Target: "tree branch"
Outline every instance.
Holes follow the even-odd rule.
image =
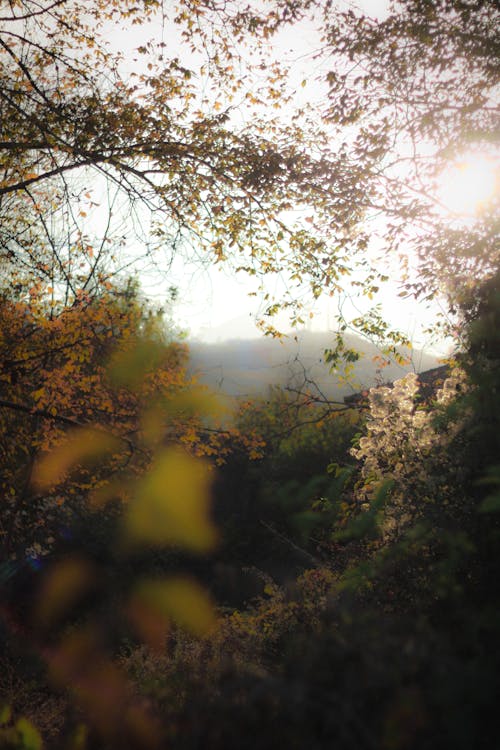
[[[92,426],[92,422],[81,422],[72,418],[67,417],[63,415],[54,415],[47,411],[42,409],[33,409],[28,406],[4,399],[0,398],[0,406],[12,410],[28,414],[32,416],[50,420],[75,427],[85,427]],[[136,445],[128,438],[122,435],[116,433],[111,430],[104,428],[104,431],[112,435],[127,444],[131,453],[135,452]]]
[[[55,0],[53,3],[46,6],[37,11],[32,11],[28,13],[21,15],[17,15],[13,14],[10,16],[6,16],[0,17],[0,22],[11,22],[23,20],[27,20],[31,18],[45,14],[57,7],[66,3],[68,0]]]

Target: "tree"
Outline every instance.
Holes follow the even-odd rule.
[[[120,237],[139,228],[146,251],[165,246],[171,253],[191,247],[197,256],[216,262],[228,259],[252,275],[286,272],[300,285],[308,272],[315,294],[338,278],[347,263],[311,226],[284,221],[284,214],[299,205],[314,206],[318,215],[335,214],[339,232],[344,234],[357,218],[356,204],[364,186],[346,182],[353,165],[326,148],[327,136],[311,150],[305,131],[299,125],[284,125],[267,116],[245,125],[238,113],[237,96],[251,109],[269,95],[279,107],[279,71],[272,64],[269,78],[258,88],[253,73],[248,82],[236,74],[237,48],[250,28],[258,45],[279,24],[275,12],[260,16],[228,6],[182,3],[176,12],[149,0],[139,4],[116,1],[104,9],[98,0],[83,10],[67,0],[42,6],[25,0],[3,12],[0,44],[2,129],[0,141],[2,231],[0,241],[3,256],[15,277],[22,267],[54,288],[70,285],[69,298],[102,284],[117,265],[106,251],[111,238],[118,235],[117,214],[122,223]],[[105,46],[105,35],[112,24],[127,20],[139,25],[151,18],[163,23],[186,44],[203,46],[207,54],[193,69],[185,67],[180,56],[170,56],[163,43],[137,47],[137,64],[144,72],[124,73],[124,60]],[[91,232],[85,219],[99,203],[108,200],[102,232]],[[216,93],[200,100],[199,88],[206,81]],[[82,261],[78,282],[68,280],[69,269]],[[285,5],[281,10],[284,20],[295,17]],[[337,180],[346,190],[329,189]]]
[[[354,285],[369,297],[387,276],[384,260],[374,269],[368,251],[379,233],[385,254],[419,258],[418,280],[403,268],[404,292],[430,298],[444,290],[455,303],[473,275],[488,276],[497,262],[495,206],[485,206],[476,223],[461,225],[440,206],[435,183],[441,170],[465,150],[492,147],[496,132],[495,89],[498,73],[498,10],[495,2],[400,2],[381,20],[309,1],[240,8],[237,4],[181,3],[177,12],[150,1],[139,5],[117,0],[104,11],[97,1],[83,11],[66,0],[39,7],[26,0],[3,12],[1,46],[2,118],[1,157],[2,254],[11,267],[44,276],[51,287],[67,283],[67,267],[76,256],[85,266],[69,295],[101,285],[118,265],[120,240],[140,226],[142,245],[149,254],[155,246],[213,261],[226,261],[256,277],[283,274],[289,290],[275,301],[268,292],[266,314],[288,307],[296,310],[305,284],[313,295],[342,293],[352,272]],[[323,34],[323,45],[317,55],[328,97],[321,112],[304,106],[286,125],[279,108],[292,105],[286,66],[270,60],[266,46],[275,34],[314,11]],[[162,44],[137,47],[138,70],[127,76],[123,60],[105,45],[105,36],[118,19],[136,24],[155,19],[179,37],[179,56],[170,55]],[[84,220],[106,199],[114,219],[92,233]],[[44,247],[33,251],[34,226]],[[190,67],[182,61],[183,43],[190,54]],[[242,57],[250,45],[254,67]],[[365,329],[384,330],[379,318]],[[199,94],[206,83],[211,93]]]
[[[317,406],[313,398],[291,396],[286,390],[276,387],[265,398],[242,404],[236,420],[239,433],[253,439],[254,450],[248,450],[248,444],[237,444],[232,433],[228,435],[231,449],[218,474],[214,490],[216,520],[222,532],[222,547],[217,554],[229,563],[239,562],[266,570],[271,574],[316,561],[322,527],[331,527],[343,481],[337,482],[327,470],[346,463],[349,459],[349,446],[361,420],[358,412],[335,404]]]
[[[122,290],[116,289],[90,303],[73,306],[55,316],[51,306],[33,291],[28,302],[11,300],[5,291],[0,306],[2,325],[0,381],[2,385],[1,410],[1,484],[6,501],[2,511],[2,559],[21,560],[28,554],[38,557],[48,553],[65,526],[70,526],[84,510],[91,493],[104,488],[115,475],[135,477],[148,469],[152,453],[141,441],[141,411],[159,407],[158,399],[170,400],[193,385],[186,373],[187,351],[181,343],[168,340],[161,315],[145,311],[132,285]],[[108,456],[104,467],[87,466],[69,478],[63,466],[59,467],[60,479],[51,490],[37,491],[33,484],[33,471],[40,456],[64,443],[71,432],[81,436],[83,450],[90,440]],[[173,419],[169,431],[179,439],[182,431],[196,431],[195,421]],[[136,347],[141,347],[141,368],[147,368],[148,375],[142,383],[140,367],[134,360]],[[115,364],[112,371],[109,363],[111,356],[124,358],[125,365]],[[129,369],[129,380],[119,373],[124,365]],[[115,370],[118,378],[118,388],[112,379]]]
[[[49,543],[44,509],[90,498],[99,508],[124,497],[114,556],[136,574],[137,551],[174,549],[195,554],[212,549],[217,536],[207,507],[212,468],[192,455],[212,453],[220,444],[200,415],[207,405],[204,394],[187,389],[182,347],[167,344],[156,315],[144,313],[131,291],[111,287],[113,227],[108,221],[94,242],[84,225],[87,204],[98,203],[90,172],[102,177],[123,221],[144,217],[143,206],[152,211],[151,236],[175,249],[190,240],[217,260],[233,255],[249,273],[271,274],[286,269],[295,294],[306,278],[314,295],[342,289],[342,279],[370,246],[369,212],[383,211],[388,248],[401,249],[407,238],[420,250],[422,278],[406,290],[431,295],[440,290],[444,248],[452,254],[453,284],[450,301],[461,300],[473,269],[483,281],[495,271],[494,210],[488,206],[475,225],[456,228],[440,218],[429,186],[451,152],[491,135],[498,10],[491,2],[401,2],[382,23],[321,4],[326,55],[339,55],[341,66],[326,73],[331,102],[324,118],[287,126],[265,116],[244,127],[231,108],[243,85],[234,70],[235,48],[249,31],[258,44],[314,6],[310,0],[276,2],[268,13],[228,4],[182,2],[175,18],[188,44],[200,39],[207,44],[209,73],[231,93],[212,107],[196,100],[192,73],[176,57],[126,80],[117,59],[98,44],[91,25],[103,8],[97,3],[80,10],[65,0],[42,6],[19,0],[3,16],[0,95],[2,115],[0,210],[3,254],[10,288],[2,296],[2,481],[8,497],[1,512],[21,551],[27,526]],[[497,597],[491,593],[496,569],[498,496],[477,488],[477,482],[496,484],[497,418],[489,418],[498,398],[498,340],[486,333],[498,319],[498,284],[491,282],[476,300],[461,302],[468,320],[471,360],[479,350],[480,368],[468,365],[473,394],[432,415],[415,407],[412,380],[374,397],[367,438],[359,440],[360,486],[348,484],[346,502],[336,503],[345,486],[342,475],[287,488],[286,501],[331,500],[338,526],[320,538],[322,550],[348,550],[286,591],[270,583],[252,612],[224,617],[222,633],[185,649],[178,671],[200,670],[203,725],[212,748],[234,737],[232,706],[251,729],[242,740],[251,746],[285,736],[291,746],[396,747],[472,746],[493,703],[498,636]],[[47,567],[27,618],[20,591],[13,591],[15,626],[44,658],[53,681],[67,693],[100,734],[99,747],[163,747],[167,732],[175,743],[199,745],[198,725],[181,679],[177,697],[182,709],[162,724],[134,700],[134,691],[101,641],[112,642],[120,626],[160,650],[169,632],[176,647],[182,643],[177,627],[205,636],[216,619],[209,601],[193,580],[151,569],[142,577],[116,575],[73,550],[73,555]],[[116,2],[108,7],[108,17],[139,19],[160,6],[147,0],[140,6]],[[280,441],[284,473],[311,444],[306,430],[303,439]],[[268,101],[280,104],[281,69],[270,70],[276,80],[265,83]],[[299,401],[285,399],[263,424],[290,417]],[[385,510],[394,522],[385,538],[373,540]],[[458,463],[465,486],[441,486]],[[0,741],[17,742],[23,723],[2,731]],[[284,213],[299,206],[306,221],[285,223]],[[450,468],[447,476],[429,455],[437,447]],[[352,88],[344,60],[363,70]],[[428,502],[430,489],[446,493],[442,508]],[[478,467],[474,451],[477,434],[487,450]],[[394,479],[373,494],[372,479]],[[411,518],[398,512],[411,493]],[[361,505],[362,514],[349,525],[349,509]],[[465,86],[453,99],[453,84],[459,74]],[[450,428],[443,443],[437,416]],[[86,742],[80,733],[67,743],[79,747]],[[145,689],[158,684],[154,666]],[[367,295],[377,283],[369,268]],[[426,139],[426,153],[417,151],[421,135]],[[259,93],[252,88],[249,101],[257,106]],[[228,670],[226,656],[232,645],[234,656]],[[496,734],[484,732],[489,747]],[[382,434],[391,419],[392,434]]]
[[[369,212],[378,211],[384,218],[382,233],[385,254],[402,254],[405,261],[414,253],[418,260],[416,278],[409,273],[404,288],[406,293],[429,299],[444,291],[453,305],[475,279],[481,282],[493,273],[498,263],[498,246],[495,240],[498,227],[497,197],[482,209],[474,222],[461,221],[441,204],[436,184],[439,175],[453,160],[463,158],[464,154],[484,151],[494,159],[498,133],[497,91],[499,70],[499,11],[497,3],[488,0],[421,2],[417,0],[403,0],[392,5],[385,19],[378,21],[352,10],[337,12],[327,3],[324,13],[324,52],[328,90],[327,120],[366,176],[369,187],[364,204]]]
[[[187,347],[170,337],[162,315],[141,303],[134,283],[89,300],[83,299],[55,314],[52,306],[33,289],[29,301],[13,300],[7,290],[1,298],[0,484],[3,498],[0,516],[0,568],[2,575],[2,622],[8,624],[0,658],[7,673],[12,669],[22,681],[33,677],[33,662],[43,662],[35,671],[37,681],[48,671],[52,683],[67,691],[102,736],[113,737],[119,746],[122,718],[132,747],[159,746],[161,732],[155,730],[155,722],[134,703],[126,677],[100,642],[99,632],[112,642],[117,633],[109,618],[111,610],[122,612],[117,628],[127,627],[153,647],[160,647],[171,622],[200,633],[214,624],[213,610],[205,591],[191,578],[173,570],[167,553],[173,549],[199,555],[211,550],[217,538],[209,507],[209,491],[214,469],[200,457],[214,452],[209,414],[217,411],[215,402],[186,375]],[[19,644],[25,659],[14,669],[11,655]],[[13,729],[0,729],[0,744],[17,734]],[[18,701],[9,687],[2,700]],[[120,720],[111,705],[119,705]]]

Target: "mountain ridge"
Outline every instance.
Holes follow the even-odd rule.
[[[325,350],[334,347],[335,332],[300,331],[276,339],[263,337],[247,339],[236,338],[214,343],[206,343],[194,340],[189,342],[190,354],[190,373],[197,376],[201,382],[224,395],[236,397],[256,397],[265,395],[271,386],[288,387],[293,390],[305,387],[316,389],[330,399],[341,398],[360,389],[368,388],[378,383],[392,381],[402,377],[408,372],[421,372],[436,366],[439,360],[436,356],[417,350],[410,351],[411,361],[406,367],[394,363],[382,369],[373,359],[381,355],[380,349],[372,343],[354,334],[344,335],[346,346],[360,352],[362,358],[353,365],[352,381],[342,383],[342,372],[332,373],[331,367],[325,360]]]

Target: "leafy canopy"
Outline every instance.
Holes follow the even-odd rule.
[[[2,110],[0,208],[2,219],[0,245],[7,272],[22,289],[36,278],[67,300],[101,289],[124,260],[123,248],[138,233],[147,255],[155,248],[167,249],[166,264],[175,252],[193,250],[196,256],[214,263],[233,258],[233,264],[253,275],[278,273],[284,270],[297,286],[307,273],[315,294],[332,285],[349,263],[343,252],[312,228],[283,219],[298,206],[313,206],[319,217],[336,216],[337,233],[345,235],[359,216],[356,206],[364,186],[349,179],[355,163],[328,147],[327,135],[317,142],[318,132],[307,133],[299,124],[286,124],[268,116],[252,117],[247,125],[244,114],[270,97],[281,106],[282,71],[271,63],[269,76],[259,83],[248,61],[249,79],[235,71],[242,62],[240,49],[249,28],[260,44],[282,20],[295,17],[286,6],[259,18],[230,5],[222,7],[209,3],[181,3],[176,10],[154,1],[137,4],[117,1],[103,7],[97,0],[82,7],[66,0],[43,6],[24,0],[3,13],[0,37],[0,98]],[[182,55],[171,55],[165,43],[139,45],[136,50],[137,72],[127,73],[126,60],[106,43],[106,36],[127,19],[131,24],[160,23],[180,44],[189,47],[191,68],[184,65]],[[200,92],[206,84],[210,91],[205,97]],[[263,67],[261,49],[258,69]]]

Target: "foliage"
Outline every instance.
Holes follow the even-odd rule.
[[[332,191],[317,193],[318,180],[344,180],[353,165],[327,146],[327,138],[322,138],[323,155],[318,152],[317,132],[309,136],[299,123],[283,126],[277,118],[255,117],[255,108],[270,96],[278,108],[286,98],[284,76],[276,62],[269,65],[269,76],[259,82],[263,68],[261,35],[268,36],[281,20],[274,10],[255,15],[255,24],[247,24],[252,11],[209,3],[180,3],[176,9],[153,0],[138,4],[117,0],[105,7],[97,0],[82,8],[67,0],[40,8],[29,0],[24,0],[2,14],[0,72],[2,116],[0,206],[2,221],[0,244],[6,269],[17,286],[39,278],[70,302],[83,291],[90,294],[104,286],[126,260],[127,235],[137,235],[150,258],[154,247],[167,251],[167,265],[176,251],[207,258],[212,262],[228,260],[251,275],[280,273],[285,264],[296,286],[306,278],[317,294],[349,269],[349,260],[311,226],[283,220],[298,205],[313,207],[320,216],[333,215],[346,233],[356,220],[355,206],[363,186],[349,185],[349,202]],[[179,55],[171,54],[164,42],[140,44],[134,51],[135,70],[127,75],[127,61],[105,41],[125,20],[134,25],[153,23],[168,29],[179,48]],[[255,67],[241,57],[242,48],[261,43]],[[281,16],[291,22],[297,14],[284,7]],[[297,303],[294,293],[283,303],[287,306]],[[206,83],[210,92],[201,97],[198,90]],[[267,296],[269,315],[276,308]],[[87,219],[95,218],[92,230]]]
[[[186,374],[186,347],[169,338],[160,314],[146,310],[130,286],[58,312],[31,294],[30,303],[3,295],[1,313],[3,317],[2,480],[7,495],[2,510],[2,567],[7,580],[4,590],[5,612],[10,631],[4,663],[15,640],[26,639],[37,660],[45,664],[50,684],[69,693],[74,704],[100,736],[117,739],[119,720],[127,729],[133,747],[157,746],[161,733],[151,716],[135,705],[125,675],[120,671],[102,640],[111,641],[125,628],[155,647],[162,642],[171,622],[200,634],[213,626],[212,604],[201,586],[185,574],[174,571],[166,558],[160,566],[152,553],[177,549],[199,554],[211,550],[217,539],[209,508],[209,490],[213,475],[210,465],[199,457],[213,451],[209,440],[201,437],[217,407],[205,391],[195,389]],[[104,547],[89,536],[95,523],[104,539]],[[28,562],[42,573],[29,573]],[[116,626],[108,619],[114,610]]]
[[[16,723],[14,727],[4,728],[10,721],[10,712],[8,708],[3,708],[0,715],[0,742],[2,747],[18,750],[41,750],[42,746],[42,741],[40,736],[36,729],[25,719],[19,719]]]
[[[92,492],[103,491],[117,472],[127,472],[132,477],[146,468],[151,459],[134,437],[143,429],[141,412],[160,398],[168,400],[191,384],[185,373],[186,351],[181,344],[167,341],[160,315],[146,313],[134,293],[117,289],[109,292],[98,299],[63,309],[59,315],[46,308],[43,298],[33,293],[28,301],[10,298],[5,292],[1,300],[2,333],[2,485],[7,500],[2,514],[3,534],[3,553],[8,558],[24,557],[28,546],[34,556],[53,543],[57,527],[62,528],[81,511],[83,499]],[[133,352],[139,337],[155,356],[154,370],[133,389],[113,388],[105,365],[113,351]],[[62,446],[54,457],[35,467],[36,457],[58,445]],[[107,461],[100,470],[93,466],[92,453],[97,457],[107,452]],[[69,468],[78,460],[82,467],[69,478]],[[175,431],[175,419],[169,428]]]
[[[471,151],[494,150],[497,131],[495,103],[498,80],[498,44],[499,10],[496,2],[457,2],[450,0],[428,3],[403,0],[392,5],[385,18],[379,21],[350,9],[338,12],[328,3],[324,11],[324,52],[328,57],[326,78],[329,87],[327,119],[337,128],[345,149],[356,156],[357,164],[364,174],[368,186],[363,205],[386,216],[384,231],[385,252],[400,253],[411,266],[410,251],[418,257],[418,278],[411,278],[411,268],[406,287],[407,293],[430,297],[445,289],[452,302],[460,298],[475,280],[481,282],[490,276],[499,261],[495,239],[497,221],[494,203],[484,206],[474,222],[457,222],[457,218],[440,203],[436,182],[441,171],[452,161]]]
[[[237,432],[247,436],[251,450],[242,451],[231,438],[233,449],[220,469],[214,492],[216,519],[221,528],[223,546],[218,552],[227,562],[256,567],[274,576],[312,563],[323,528],[330,526],[341,498],[340,482],[326,469],[333,461],[342,464],[348,460],[351,440],[359,425],[358,411],[342,409],[336,404],[318,406],[306,397],[301,400],[281,389],[273,389],[267,398],[242,404],[241,411],[236,420]]]
[[[0,51],[2,116],[1,255],[14,284],[33,286],[33,278],[42,279],[69,302],[81,293],[98,291],[129,258],[122,245],[138,232],[149,257],[155,247],[193,255],[223,262],[262,278],[284,275],[286,291],[276,299],[266,292],[266,324],[283,307],[300,321],[300,296],[305,284],[313,295],[342,293],[350,275],[352,288],[371,298],[389,276],[369,261],[379,252],[373,238],[382,235],[384,252],[401,258],[405,293],[429,297],[444,292],[459,305],[474,276],[483,280],[492,274],[497,263],[495,205],[484,206],[475,221],[461,223],[440,204],[435,183],[441,171],[462,152],[490,147],[496,132],[495,94],[498,72],[498,4],[444,0],[430,5],[408,0],[395,3],[383,20],[310,0],[251,5],[181,2],[176,9],[152,0],[138,4],[116,0],[105,8],[96,0],[82,10],[66,0],[42,8],[25,0],[3,13]],[[321,87],[327,91],[321,110],[303,105],[285,125],[279,108],[294,103],[286,63],[265,59],[269,38],[314,13],[324,39],[316,57]],[[137,69],[127,75],[127,61],[104,42],[118,24],[127,22],[138,27],[147,23],[163,25],[179,45],[179,55],[170,54],[164,42],[140,44],[134,52]],[[353,324],[379,340],[392,334],[391,350],[400,342],[374,309],[371,319],[359,315]],[[419,260],[417,280],[413,274],[410,250]]]
[[[192,70],[162,48],[138,47],[147,71],[124,76],[120,56],[104,48],[105,24],[128,19],[137,26],[164,8],[153,0],[81,6],[62,0],[45,6],[21,0],[0,11],[0,127],[0,243],[6,283],[0,300],[2,527],[2,700],[0,744],[39,748],[41,730],[54,747],[158,748],[287,747],[349,750],[494,747],[499,668],[498,566],[499,300],[495,205],[484,206],[477,220],[459,225],[437,203],[433,188],[448,158],[491,141],[495,125],[493,105],[498,67],[498,7],[492,1],[395,2],[384,21],[310,0],[240,8],[236,3],[182,2],[162,16],[193,51],[201,41],[206,57],[195,73],[228,95],[199,101]],[[218,262],[231,255],[250,274],[288,273],[294,294],[306,280],[314,296],[342,290],[342,278],[365,260],[372,233],[366,220],[374,211],[385,217],[379,228],[391,252],[412,244],[420,260],[420,277],[406,280],[405,293],[431,297],[443,289],[443,268],[447,269],[450,314],[459,314],[464,348],[458,368],[431,399],[422,398],[415,375],[370,393],[366,426],[349,409],[319,408],[313,394],[279,393],[247,409],[235,431],[219,422],[219,406],[187,378],[185,348],[166,333],[162,316],[142,305],[134,285],[113,285],[121,239],[135,222],[143,225],[148,210],[147,241],[174,249],[189,243]],[[276,105],[286,98],[282,68],[273,66],[262,88],[246,90],[237,48],[253,42],[257,70],[270,37],[315,7],[323,26],[328,104],[320,117],[302,112],[291,126],[258,115],[259,96]],[[219,562],[237,569],[250,562],[262,586],[240,610],[215,607],[208,592],[216,572],[201,555],[212,553],[222,533]],[[108,202],[105,229],[88,228],[101,186]],[[254,116],[244,125],[231,108],[242,94]],[[369,298],[385,274],[367,268],[364,289]],[[385,329],[376,309],[364,329],[377,338]],[[40,695],[45,721],[25,708],[31,697]],[[210,504],[211,485],[222,522],[216,530]],[[305,222],[284,221],[285,214],[304,209]],[[269,315],[291,301],[267,299]],[[55,731],[46,730],[54,707],[60,710]],[[70,522],[79,535],[61,541]],[[204,566],[207,588],[192,574]],[[213,465],[226,460],[217,484]],[[349,455],[353,432],[363,430]]]
[[[180,637],[171,642],[170,654],[159,666],[142,651],[132,652],[124,658],[144,694],[153,700],[169,725],[186,727],[180,735],[174,728],[170,737],[174,747],[197,747],[201,736],[206,747],[226,747],[230,737],[244,726],[243,747],[273,747],[279,741],[291,747],[392,748],[461,748],[490,746],[496,738],[495,698],[498,687],[498,594],[491,582],[498,572],[498,518],[481,513],[481,503],[488,486],[480,483],[493,456],[488,443],[499,412],[484,424],[483,398],[490,399],[491,378],[499,379],[496,359],[498,328],[488,328],[481,345],[493,368],[465,359],[464,370],[454,372],[430,402],[419,401],[414,376],[371,393],[366,433],[353,451],[358,459],[358,485],[346,487],[353,520],[346,528],[342,515],[334,522],[330,558],[280,587],[267,576],[262,596],[251,604],[222,618],[221,627],[201,646],[191,646]],[[485,295],[484,315],[496,310],[495,295]],[[374,525],[381,525],[383,533],[373,544]],[[485,331],[478,316],[470,331]],[[390,481],[376,491],[374,481],[389,477]],[[367,484],[374,499],[365,511]],[[484,395],[479,381],[484,376],[488,385]],[[172,702],[172,677],[177,691]],[[453,480],[460,466],[460,483]]]
[[[393,481],[390,501],[386,506],[382,532],[384,536],[398,537],[405,528],[414,524],[422,514],[429,515],[429,505],[449,505],[463,479],[462,457],[454,440],[464,428],[463,420],[440,418],[465,385],[465,374],[457,368],[452,372],[435,395],[431,408],[420,400],[418,375],[409,374],[389,387],[372,388],[369,393],[369,416],[366,433],[351,452],[362,463],[361,480],[357,495],[362,508],[367,509],[380,482],[389,479]],[[457,452],[454,461],[452,447]]]

